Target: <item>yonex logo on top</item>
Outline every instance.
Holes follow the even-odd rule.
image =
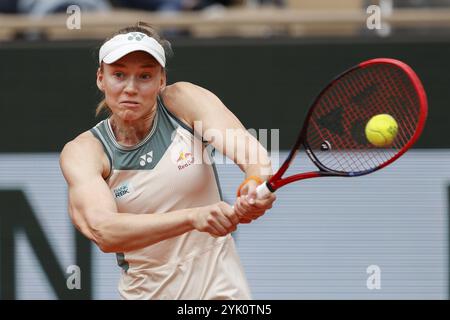
[[[133,32],[128,38],[128,40],[132,41],[133,40],[140,41],[144,38],[145,34],[137,32]]]
[[[148,163],[151,163],[153,159],[153,151],[151,151],[146,154],[141,156],[140,157],[140,166],[144,166]]]

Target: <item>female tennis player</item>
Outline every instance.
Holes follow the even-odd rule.
[[[272,205],[275,199],[274,193],[263,199],[256,199],[256,186],[269,177],[270,162],[265,149],[247,132],[239,121],[212,92],[190,83],[180,82],[166,86],[166,59],[171,53],[170,45],[146,24],[139,23],[135,26],[123,29],[102,45],[99,52],[99,67],[97,73],[97,86],[104,94],[104,99],[97,109],[97,113],[105,110],[110,116],[65,145],[60,158],[61,168],[69,187],[69,212],[75,226],[87,237],[96,243],[103,252],[116,252],[118,264],[122,269],[119,290],[122,299],[250,299],[251,295],[231,234],[239,223],[248,223],[264,214]],[[238,191],[238,196],[233,207],[223,201],[215,168],[206,151],[209,144],[230,158],[244,171],[246,176]],[[206,133],[213,131],[226,138],[226,130],[235,130],[238,142],[230,147],[225,140]],[[193,149],[197,143],[201,148],[200,154]]]

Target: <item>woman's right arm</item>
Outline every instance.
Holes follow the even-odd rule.
[[[125,252],[138,249],[181,234],[196,229],[203,232],[208,232],[214,236],[223,236],[235,230],[239,219],[232,208],[228,204],[221,202],[209,206],[172,211],[165,214],[152,214],[118,213],[112,193],[101,175],[104,171],[104,159],[105,155],[101,144],[89,134],[83,134],[65,145],[60,157],[60,165],[64,176],[68,184],[69,194],[69,212],[74,225],[87,237],[96,243],[103,252]]]

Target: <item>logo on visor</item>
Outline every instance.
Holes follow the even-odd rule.
[[[132,34],[128,36],[128,40],[133,41],[131,40],[141,41],[145,36],[145,34],[137,32],[132,32],[134,33],[130,33]]]

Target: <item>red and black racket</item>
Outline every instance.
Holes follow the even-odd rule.
[[[426,94],[419,78],[411,68],[401,61],[385,58],[379,58],[366,61],[346,71],[337,77],[318,95],[307,114],[303,127],[296,142],[282,166],[270,179],[257,188],[258,199],[289,183],[304,179],[327,176],[353,177],[371,173],[392,163],[408,150],[418,139],[423,129],[427,116],[427,101]],[[387,114],[394,118],[398,126],[395,138],[388,146],[376,146],[368,140],[365,129],[370,119],[381,114]],[[282,178],[301,146],[318,169],[319,171],[299,173],[288,177]]]

